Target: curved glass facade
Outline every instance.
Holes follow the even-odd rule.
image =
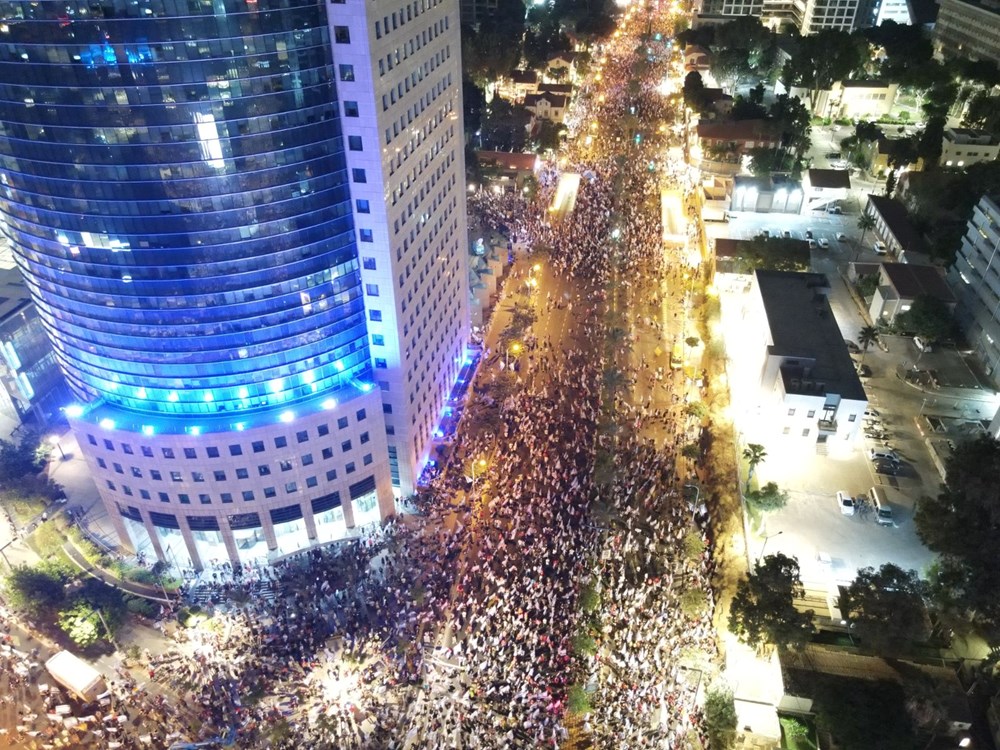
[[[0,203],[15,251],[70,383],[79,396],[149,413],[204,414],[275,406],[370,379],[365,319],[325,7],[322,0],[107,0],[100,3],[0,0]]]

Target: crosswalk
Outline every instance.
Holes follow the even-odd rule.
[[[189,602],[204,607],[221,601],[222,596],[218,585],[205,583],[198,583],[191,588],[187,596]],[[281,584],[272,580],[255,581],[250,584],[249,599],[253,601],[265,600],[268,604],[273,604],[281,594]]]

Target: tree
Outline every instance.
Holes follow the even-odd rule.
[[[985,131],[995,135],[1000,133],[1000,96],[992,96],[987,92],[982,92],[975,93],[969,102],[963,118],[963,124],[967,127]]]
[[[884,190],[884,195],[891,198],[897,183],[897,174],[896,170],[890,170],[886,176],[886,182]]]
[[[878,343],[880,334],[877,329],[873,326],[868,325],[861,328],[858,335],[857,340],[862,348],[862,356],[860,362],[862,365],[870,345]]]
[[[931,342],[939,341],[950,335],[953,325],[952,315],[947,305],[937,297],[926,295],[916,297],[910,309],[898,315],[896,319],[896,325],[899,329],[913,334]]]
[[[776,97],[769,110],[769,115],[780,129],[782,147],[789,153],[793,153],[797,160],[810,145],[811,119],[809,111],[799,97],[782,94]]]
[[[930,577],[932,592],[939,603],[981,625],[991,627],[995,633],[1000,632],[1000,481],[1000,443],[990,435],[982,435],[957,446],[946,461],[946,482],[937,497],[924,497],[916,504],[915,523],[918,535],[931,550],[940,555]]]
[[[742,642],[761,652],[769,643],[781,649],[802,648],[813,631],[813,611],[798,611],[793,602],[804,597],[797,559],[778,553],[757,561],[749,575],[740,580],[730,610],[728,627]]]
[[[867,232],[875,228],[875,220],[869,213],[863,213],[858,219],[856,225],[858,229],[862,230],[862,235],[860,239],[859,244],[863,245]]]
[[[710,71],[715,79],[719,82],[722,87],[727,89],[731,92],[735,92],[743,81],[749,78],[752,72],[747,60],[746,51],[741,49],[720,49],[712,58],[710,65]]]
[[[894,655],[904,652],[912,642],[926,636],[925,609],[923,598],[926,588],[915,571],[903,569],[891,563],[886,563],[876,571],[872,566],[860,570],[855,579],[840,597],[839,608],[865,646],[882,655]]]
[[[749,159],[748,170],[755,176],[765,176],[777,171],[784,171],[791,167],[790,159],[783,151],[769,148],[760,147],[751,149],[748,153]]]
[[[4,580],[7,600],[14,609],[20,610],[34,616],[57,609],[65,600],[65,585],[69,578],[64,571],[50,563],[43,562],[33,566],[21,565],[12,568]]]
[[[494,97],[484,114],[481,125],[481,141],[485,150],[508,151],[523,151],[527,138],[527,127],[531,119],[531,113],[522,106],[512,104],[498,97]]]
[[[845,678],[840,676],[815,674],[813,704],[819,728],[832,737],[836,747],[842,750],[913,750],[916,746],[912,725],[904,705],[903,689],[895,682]],[[873,711],[872,706],[878,706],[879,710]]]
[[[727,750],[732,747],[736,738],[736,730],[738,722],[733,693],[728,687],[717,687],[709,689],[706,693],[704,711],[705,725],[709,739],[709,744],[712,749]]]
[[[38,452],[41,441],[36,433],[27,433],[16,443],[5,440],[0,440],[0,486],[6,486],[16,483],[24,477],[39,472],[43,463]]]
[[[685,76],[682,92],[683,91],[685,105],[695,111],[700,113],[707,109],[708,104],[706,100],[705,88],[702,76],[698,71],[692,71]]]
[[[534,150],[540,153],[549,150],[554,151],[558,150],[561,144],[563,134],[566,130],[565,126],[545,119],[541,119],[538,124],[537,131],[533,137],[533,142]]]
[[[57,620],[60,628],[81,648],[87,648],[106,636],[109,640],[112,636],[103,627],[98,610],[84,600],[73,600],[76,602],[60,612]]]
[[[769,482],[758,490],[747,492],[747,500],[755,507],[759,510],[764,512],[776,510],[783,508],[787,504],[788,498],[788,493],[780,489],[778,485],[774,482]]]
[[[748,463],[748,474],[747,478],[746,491],[749,491],[750,483],[756,468],[760,464],[766,459],[767,455],[764,445],[749,443],[744,449],[742,454],[743,458]]]
[[[946,115],[937,115],[927,119],[923,130],[916,144],[916,154],[924,160],[924,168],[931,171],[937,168],[942,153],[944,132],[947,121]]]
[[[786,88],[795,85],[810,89],[809,108],[813,114],[817,114],[816,109],[820,92],[829,89],[834,82],[847,78],[863,67],[868,45],[862,39],[842,31],[824,30],[808,38],[808,42],[801,40],[791,58],[786,62],[782,75]]]

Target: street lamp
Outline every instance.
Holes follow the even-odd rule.
[[[758,556],[758,560],[762,559],[768,542],[770,539],[783,534],[783,531],[779,531],[777,532],[766,536],[763,543],[760,555]]]
[[[512,351],[515,357],[520,353],[521,349],[521,344],[518,342],[514,342],[505,350],[505,369],[509,369],[510,366],[509,361],[509,356]]]
[[[58,435],[50,435],[47,439],[50,445],[58,449],[60,456],[61,460],[66,460],[66,455],[62,449],[60,439]]]

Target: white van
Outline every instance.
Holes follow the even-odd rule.
[[[891,508],[888,503],[885,492],[881,487],[873,486],[870,491],[869,494],[874,510],[876,522],[880,525],[892,526],[894,523]]]
[[[875,241],[873,245],[874,252],[880,255],[887,254],[887,248],[885,243],[881,241]]]

